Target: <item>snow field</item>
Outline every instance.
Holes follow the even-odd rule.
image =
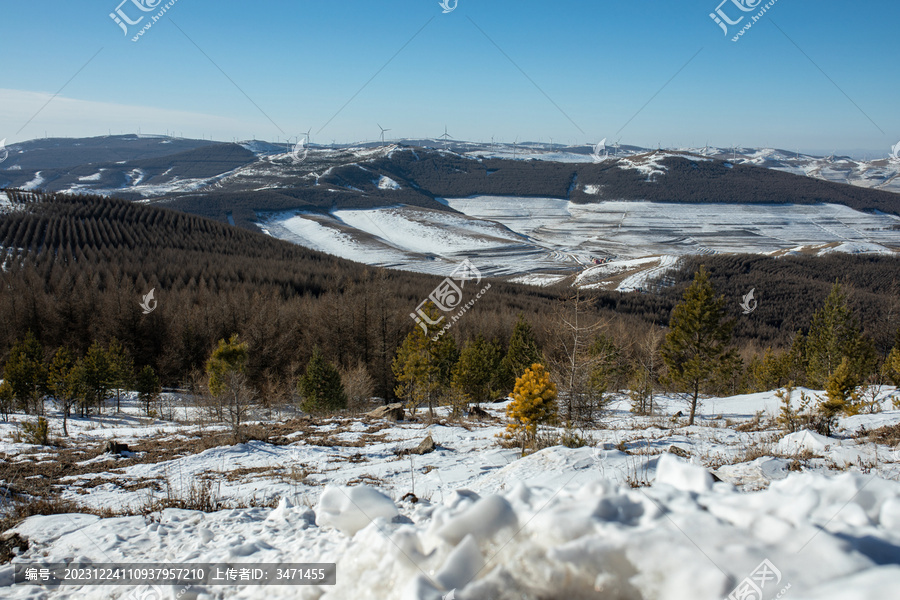
[[[445,275],[464,257],[477,257],[479,269],[487,275],[548,275],[547,271],[580,271],[579,284],[608,287],[611,279],[616,290],[627,291],[646,286],[649,279],[661,275],[685,255],[747,252],[765,254],[811,249],[818,252],[893,253],[900,245],[900,234],[894,228],[900,219],[891,215],[862,213],[841,205],[724,205],[610,201],[594,204],[574,204],[562,199],[501,196],[478,196],[467,198],[437,199],[462,214],[457,214],[406,206],[353,210],[339,210],[327,215],[291,212],[267,214],[260,220],[273,236],[362,263]],[[592,258],[605,258],[609,263],[591,267]],[[622,271],[634,271],[622,282],[617,277]],[[379,183],[391,187],[383,176]]]
[[[698,426],[686,427],[667,417],[684,406],[672,398],[658,398],[662,416],[642,418],[628,413],[624,399],[614,404],[602,428],[581,432],[593,445],[579,448],[550,447],[519,459],[517,451],[496,445],[503,421],[479,424],[368,423],[352,419],[323,420],[311,433],[290,435],[288,446],[255,441],[122,468],[122,460],[103,454],[90,461],[97,472],[67,478],[63,496],[88,507],[139,507],[151,489],[130,490],[133,483],[167,479],[180,490],[205,477],[212,477],[218,496],[237,499],[279,499],[276,508],[227,509],[212,513],[169,509],[151,515],[103,519],[81,514],[31,517],[15,530],[32,541],[32,548],[16,561],[172,562],[337,562],[336,587],[196,587],[179,598],[436,599],[453,592],[461,600],[564,598],[722,599],[766,559],[780,571],[779,586],[766,589],[768,599],[790,584],[790,598],[889,598],[900,572],[900,452],[849,437],[855,431],[900,423],[900,411],[889,411],[894,390],[886,389],[880,398],[884,412],[841,419],[836,438],[804,432],[786,435],[776,431],[737,432],[724,421],[744,422],[761,409],[773,415],[779,403],[773,392],[705,400]],[[139,405],[128,397],[121,416],[70,421],[71,447],[90,447],[108,438],[129,442],[177,440],[197,427],[138,419]],[[9,587],[11,565],[0,566],[0,598],[125,598],[135,590],[123,586],[65,587],[42,594],[27,586]],[[0,452],[15,460],[53,460],[54,450],[9,442],[15,423],[0,424]],[[430,433],[438,450],[424,456],[397,457],[397,450],[412,447]],[[752,446],[769,448],[769,455],[745,462],[744,453]],[[288,469],[302,469],[310,474],[298,482],[285,478]],[[501,417],[506,403],[486,406],[491,414]],[[674,446],[691,458],[682,460],[665,451]],[[60,416],[50,413],[51,430],[59,432]],[[790,463],[803,455],[802,472],[793,471]],[[400,499],[414,488],[418,503]],[[175,402],[175,414],[193,417]],[[165,589],[172,598],[182,590]]]

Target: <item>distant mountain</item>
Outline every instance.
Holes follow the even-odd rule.
[[[100,163],[113,163],[169,156],[207,146],[215,145],[219,142],[166,137],[162,136],[121,135],[86,138],[51,138],[39,139],[8,145],[9,158],[0,165],[0,172],[20,170],[33,174],[36,170],[62,169]]]
[[[838,157],[819,158],[776,150],[698,148],[679,150],[648,150],[631,146],[567,147],[540,143],[490,144],[449,140],[418,140],[401,143],[299,147],[254,141],[231,144],[154,137],[120,136],[85,140],[44,140],[10,146],[10,158],[0,165],[0,187],[108,195],[155,204],[265,233],[303,246],[369,264],[439,274],[447,273],[463,257],[477,255],[486,274],[498,276],[541,275],[540,283],[559,281],[566,273],[584,272],[579,284],[614,289],[644,289],[651,279],[674,267],[678,257],[696,254],[821,252],[891,253],[900,247],[900,194],[889,192],[898,185],[900,164],[887,160],[864,162]]]
[[[700,148],[656,151],[628,145],[601,148],[529,142],[514,145],[435,139],[415,139],[385,146],[378,142],[331,146],[311,145],[301,161],[291,154],[292,145],[253,140],[236,144],[148,135],[124,135],[76,139],[47,138],[9,145],[9,158],[0,165],[0,188],[11,188],[100,193],[131,199],[169,198],[190,193],[233,192],[306,188],[318,185],[320,177],[337,168],[406,158],[397,150],[406,150],[423,159],[433,158],[453,164],[456,170],[462,159],[475,161],[462,169],[467,175],[478,172],[477,162],[539,162],[543,166],[529,167],[542,173],[579,172],[590,164],[631,166],[639,170],[666,157],[683,157],[694,162],[710,160],[717,163],[764,168],[816,179],[885,191],[900,192],[900,161],[883,160],[861,161],[845,157],[816,157],[775,149],[744,149]],[[554,197],[568,197],[568,188],[562,192],[554,189]],[[341,176],[350,181],[361,179],[345,171]],[[354,186],[342,186],[344,191],[355,192]],[[710,201],[705,198],[676,201]],[[774,201],[793,201],[779,196]]]

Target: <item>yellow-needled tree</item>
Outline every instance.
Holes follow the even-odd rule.
[[[507,427],[507,439],[518,439],[524,452],[527,447],[535,442],[539,425],[553,423],[556,418],[556,411],[557,387],[551,380],[549,374],[541,364],[535,363],[516,380],[513,396],[513,401],[507,406],[507,416],[509,420]]]

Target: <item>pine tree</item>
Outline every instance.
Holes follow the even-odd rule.
[[[298,392],[302,398],[301,409],[309,413],[320,413],[341,410],[347,408],[347,399],[342,382],[339,370],[324,358],[320,350],[316,346],[304,374],[298,382]]]
[[[241,342],[238,334],[234,334],[228,340],[220,339],[216,348],[212,353],[206,364],[206,369],[209,380],[209,390],[215,396],[219,396],[227,391],[229,375],[236,373],[245,374],[249,355],[247,345]]]
[[[528,321],[520,314],[510,339],[507,352],[501,362],[501,379],[499,383],[504,391],[512,390],[518,377],[522,375],[532,364],[539,363],[543,360],[541,351],[538,345],[532,328]]]
[[[701,266],[692,283],[685,292],[681,303],[675,307],[669,325],[670,329],[660,352],[668,369],[668,380],[681,390],[689,394],[690,408],[689,425],[693,425],[699,402],[699,396],[705,385],[714,379],[724,364],[732,358],[734,351],[728,348],[731,338],[732,323],[725,320],[725,297],[716,298],[706,270]]]
[[[0,413],[2,413],[5,421],[9,421],[9,414],[13,411],[15,400],[15,395],[12,386],[5,380],[0,383]]]
[[[80,374],[82,383],[85,387],[85,400],[88,405],[96,405],[100,412],[114,384],[112,366],[107,350],[95,340],[81,362]],[[82,417],[86,407],[82,402]]]
[[[794,336],[791,346],[788,352],[783,355],[783,359],[785,363],[783,369],[787,380],[794,382],[798,385],[805,385],[807,382],[808,365],[806,348],[807,342],[806,338],[801,331],[797,331]]]
[[[770,346],[761,358],[757,354],[753,357],[748,368],[748,373],[751,380],[751,391],[756,392],[768,391],[779,388],[786,384],[789,380],[790,357],[788,352],[775,353]]]
[[[900,386],[900,345],[893,347],[885,360],[883,370],[886,377],[892,382],[894,386]]]
[[[462,399],[465,404],[489,401],[496,397],[498,387],[500,363],[502,359],[500,346],[495,342],[488,342],[480,333],[476,339],[465,344],[453,369],[452,380],[452,386]]]
[[[539,425],[555,422],[557,407],[556,408],[557,390],[556,385],[551,381],[549,373],[544,369],[543,365],[535,363],[517,379],[513,394],[513,400],[507,407],[507,416],[509,420],[507,427],[507,435],[520,438],[523,452],[527,446],[534,443]]]
[[[116,394],[116,411],[120,412],[121,391],[128,388],[134,383],[134,366],[133,361],[130,355],[121,343],[114,337],[109,344],[107,352],[110,360],[111,378],[111,382]]]
[[[859,383],[857,376],[853,369],[849,358],[845,356],[826,382],[826,397],[819,406],[821,412],[824,418],[826,429],[826,435],[830,434],[837,416],[842,413],[850,415],[858,413],[858,406],[860,395],[857,390]]]
[[[57,350],[48,368],[47,387],[50,394],[57,402],[63,414],[63,434],[68,438],[67,422],[71,408],[83,397],[86,391],[81,370],[81,366],[74,358],[68,348],[62,347]]]
[[[848,368],[861,380],[870,374],[874,367],[875,357],[874,345],[869,339],[863,336],[858,321],[849,305],[849,301],[840,284],[835,283],[823,307],[814,314],[807,340],[808,378],[811,385],[820,388],[827,383],[844,358],[848,358]]]
[[[247,343],[241,342],[238,334],[234,334],[227,340],[221,338],[206,364],[206,370],[208,378],[208,387],[215,400],[213,407],[218,414],[224,417],[231,426],[234,442],[241,442],[241,425],[250,408],[256,403],[257,393],[249,384],[246,372],[249,355]]]
[[[42,392],[46,387],[46,368],[44,361],[43,349],[30,330],[22,341],[17,341],[11,350],[9,357],[4,367],[4,380],[8,382],[12,390],[13,396],[25,413],[43,414]]]
[[[419,326],[408,334],[399,348],[392,364],[392,370],[398,382],[395,392],[397,396],[405,400],[414,415],[417,408],[424,403],[428,406],[430,418],[434,416],[434,405],[441,396],[448,392],[451,384],[453,367],[458,357],[455,339],[451,336],[446,334],[434,339],[440,330],[439,326],[429,326],[427,335]],[[424,309],[431,321],[437,321],[439,316],[435,307],[429,303]]]
[[[150,365],[146,365],[140,370],[135,378],[135,390],[137,391],[139,400],[144,403],[147,416],[151,416],[151,404],[159,395],[161,391],[161,383],[155,371]]]

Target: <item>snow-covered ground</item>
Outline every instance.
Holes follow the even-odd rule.
[[[359,262],[426,273],[449,274],[457,263],[468,256],[486,276],[514,276],[516,281],[547,283],[550,272],[579,272],[578,284],[626,291],[644,287],[647,281],[673,267],[680,256],[688,255],[744,252],[766,254],[793,252],[893,253],[900,245],[899,217],[859,212],[842,205],[724,205],[610,201],[593,204],[575,204],[562,199],[502,196],[438,199],[461,214],[456,214],[409,206],[356,210],[339,210],[326,214],[290,211],[261,215],[261,227],[275,237]],[[653,162],[639,165],[652,177]],[[539,275],[534,279],[521,277]]]
[[[39,447],[11,441],[19,423],[0,423],[0,455],[21,466],[21,474],[3,487],[27,488],[29,473],[64,452],[84,454],[59,481],[63,497],[93,509],[130,510],[140,515],[105,518],[82,514],[31,517],[14,529],[32,544],[15,562],[209,563],[216,562],[265,563],[336,562],[337,586],[202,586],[162,589],[162,598],[178,598],[439,599],[451,592],[461,600],[564,598],[679,599],[722,599],[763,564],[769,571],[763,598],[772,599],[787,587],[792,599],[892,598],[900,573],[900,449],[871,442],[859,432],[900,424],[900,411],[892,410],[893,388],[879,396],[883,412],[844,418],[831,439],[806,431],[785,435],[769,421],[779,407],[774,392],[705,400],[695,427],[673,415],[685,406],[674,397],[657,398],[659,414],[648,418],[631,415],[624,400],[616,400],[596,428],[578,432],[589,444],[575,449],[555,445],[525,456],[499,445],[505,402],[488,406],[490,421],[450,420],[442,408],[437,423],[419,419],[397,423],[348,417],[317,421],[291,420],[295,413],[271,414],[264,422],[273,439],[202,449],[191,444],[226,427],[192,422],[201,414],[186,402],[169,397],[159,413],[182,422],[144,418],[129,395],[122,414],[70,420],[67,448]],[[143,598],[147,590],[125,586],[66,586],[53,590],[11,584],[12,564],[0,566],[0,598]],[[233,507],[209,513],[175,509],[140,514],[156,498],[182,496],[205,480],[214,497]],[[437,444],[435,452],[410,458],[397,452],[415,446],[429,434]],[[98,451],[109,438],[129,444],[132,451],[121,458]],[[62,433],[59,416],[50,414],[53,438]],[[759,427],[748,426],[763,411]],[[413,491],[419,502],[403,498]]]

